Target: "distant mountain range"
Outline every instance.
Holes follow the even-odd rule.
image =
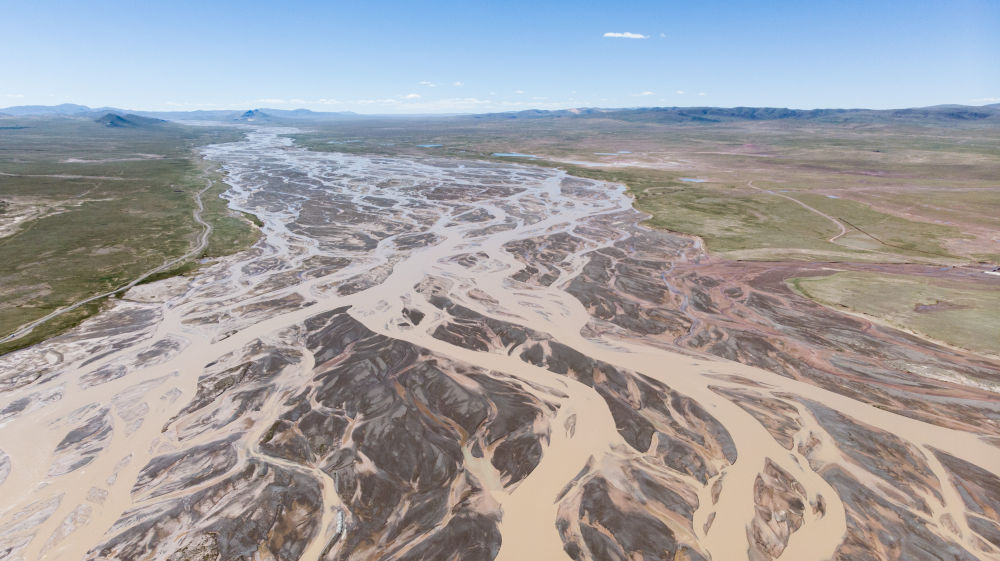
[[[109,114],[130,117],[142,117],[163,120],[187,120],[249,122],[307,121],[315,121],[358,118],[362,116],[352,112],[316,112],[305,109],[286,110],[267,108],[244,111],[224,110],[166,111],[142,111],[108,107],[92,108],[84,105],[68,104],[50,106],[30,105],[9,107],[0,109],[0,115],[12,117],[58,116],[69,117],[88,117],[97,120]]]
[[[95,113],[105,110],[113,110],[110,108],[99,108],[93,109],[86,106],[66,103],[68,104],[64,104],[51,106],[33,105],[15,106],[0,109],[0,113],[9,116],[46,116],[51,115],[78,116],[90,113]]]
[[[658,107],[619,109],[585,108],[549,111],[535,110],[477,115],[472,118],[483,120],[544,119],[608,119],[626,121],[658,123],[680,123],[689,122],[716,123],[720,122],[794,120],[836,123],[918,123],[922,122],[959,123],[980,122],[986,124],[1000,124],[1000,104],[982,106],[942,105],[933,107],[883,110],[861,109],[823,109],[803,110],[783,108],[771,108],[739,107],[731,108],[709,107]]]
[[[452,115],[448,117],[490,121],[556,119],[606,119],[635,122],[660,123],[711,123],[745,121],[769,121],[786,120],[837,123],[967,124],[1000,125],[1000,103],[982,106],[942,105],[930,107],[880,110],[864,109],[816,109],[808,110],[761,107],[656,107],[634,108],[579,108],[560,110],[536,110],[468,115]],[[109,107],[95,108],[72,104],[52,106],[14,106],[0,109],[0,116],[17,117],[38,116],[89,117],[109,126],[132,126],[151,123],[136,120],[143,118],[159,120],[192,120],[222,122],[296,123],[377,118],[414,118],[414,115],[361,115],[351,112],[317,112],[305,109],[289,110],[262,108],[243,111],[221,110],[171,111],[132,111]],[[108,116],[118,116],[123,122],[116,124],[117,120]]]

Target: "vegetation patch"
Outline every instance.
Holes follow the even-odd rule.
[[[175,276],[188,275],[198,270],[199,266],[198,261],[187,261],[176,267],[150,275],[136,284],[139,285],[147,284],[174,277]]]
[[[444,158],[468,158],[564,168],[574,175],[622,183],[628,187],[637,208],[652,215],[648,225],[703,237],[709,250],[734,259],[951,263],[982,260],[1000,264],[994,233],[1000,230],[1000,187],[1000,130],[994,126],[980,126],[952,120],[914,119],[839,122],[836,115],[821,119],[726,122],[655,122],[644,112],[594,115],[585,118],[510,116],[348,121],[315,124],[309,132],[292,135],[297,144],[318,151]],[[797,204],[795,200],[850,223],[847,233],[830,242],[839,232],[838,224]],[[493,158],[494,153],[536,154],[538,159]],[[682,182],[681,178],[699,178],[700,182]]]
[[[25,336],[0,344],[0,354],[8,353],[40,342],[64,332],[78,325],[86,319],[100,312],[108,300],[104,298],[95,300],[66,313],[40,325]]]
[[[147,272],[190,251],[204,229],[194,220],[197,194],[212,180],[212,186],[202,195],[204,207],[202,218],[214,227],[204,256],[217,256],[237,251],[256,241],[257,230],[245,217],[227,208],[220,196],[227,188],[218,173],[206,168],[195,151],[198,145],[237,140],[241,135],[232,129],[182,126],[170,123],[139,124],[131,127],[109,127],[88,119],[16,119],[24,127],[0,131],[0,200],[10,203],[3,207],[35,209],[34,213],[15,224],[11,212],[0,213],[0,221],[13,220],[0,239],[0,262],[7,264],[0,273],[0,336],[14,332],[18,327],[91,296],[118,289]],[[42,324],[26,336],[0,346],[0,352],[7,352],[64,331],[101,309],[98,301]],[[156,274],[157,279],[187,271],[194,265],[181,263],[169,272]]]
[[[796,290],[815,301],[835,309],[844,309],[867,316],[877,321],[964,349],[994,355],[1000,355],[1000,316],[996,312],[1000,307],[1000,290],[988,284],[974,283],[962,284],[921,276],[859,272],[841,272],[828,276],[796,278],[788,280]]]

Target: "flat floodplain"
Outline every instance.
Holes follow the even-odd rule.
[[[100,314],[59,336],[0,357],[0,488],[6,501],[0,522],[3,545],[22,558],[136,559],[154,549],[163,558],[426,559],[461,550],[462,560],[606,559],[611,551],[646,559],[885,559],[888,546],[905,559],[936,559],[926,552],[951,552],[957,558],[991,557],[1000,547],[995,542],[1000,425],[992,386],[1000,375],[998,361],[822,306],[792,289],[791,283],[849,272],[931,278],[942,287],[1000,281],[971,265],[950,267],[892,252],[887,260],[822,261],[788,236],[783,250],[799,249],[795,259],[738,261],[712,252],[698,236],[653,228],[624,184],[574,175],[550,165],[474,157],[363,153],[363,142],[321,145],[351,147],[349,152],[308,150],[293,139],[321,133],[258,126],[240,140],[201,147],[200,154],[225,174],[228,205],[259,220],[263,237],[249,249],[205,263],[195,271],[134,287]],[[876,253],[838,244],[840,231],[830,220],[766,185],[750,190],[763,209],[772,198],[804,210],[840,255]]]
[[[791,279],[791,284],[804,294],[826,305],[843,308],[874,318],[884,319],[890,325],[916,332],[927,337],[976,352],[1000,357],[1000,316],[996,312],[1000,307],[1000,289],[986,277],[978,285],[970,282],[960,283],[944,281],[929,275],[924,277],[878,273],[843,272],[828,276]]]
[[[767,260],[777,258],[884,261],[893,259],[935,262],[948,259],[1000,261],[995,233],[1000,230],[1000,191],[995,180],[1000,174],[1000,127],[958,121],[926,122],[901,119],[896,125],[883,122],[746,121],[711,123],[665,123],[628,121],[596,115],[592,118],[454,119],[356,124],[349,122],[328,125],[295,137],[313,149],[376,153],[408,153],[408,141],[440,143],[435,155],[490,158],[494,153],[520,153],[536,155],[535,164],[557,166],[578,175],[627,184],[638,209],[650,213],[653,226],[700,236],[714,253],[740,259]],[[358,138],[364,126],[368,140],[346,146],[326,144],[330,137]],[[655,111],[638,112],[632,118],[655,118]],[[800,202],[834,218],[828,220]],[[845,227],[847,234],[830,242]]]
[[[196,208],[196,197],[203,197],[204,217],[214,228],[203,255],[221,255],[249,245],[254,238],[252,226],[244,219],[233,215],[219,196],[227,187],[202,166],[194,148],[209,141],[239,137],[232,129],[225,130],[160,123],[133,128],[113,128],[89,119],[24,118],[3,120],[0,132],[0,263],[6,264],[0,275],[0,338],[12,334],[18,327],[91,296],[116,289],[148,271],[184,254],[194,245],[203,228],[191,216]],[[100,310],[102,301],[96,301],[45,323],[26,335],[1,344],[0,351],[10,350],[58,333]]]

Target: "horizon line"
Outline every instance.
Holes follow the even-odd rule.
[[[163,113],[184,113],[228,111],[234,113],[265,110],[286,112],[303,111],[320,114],[348,114],[360,116],[463,116],[518,113],[529,111],[550,112],[582,110],[597,110],[608,111],[650,109],[692,109],[701,108],[724,109],[782,109],[796,111],[887,111],[913,109],[928,109],[952,106],[977,108],[999,106],[1000,102],[990,100],[978,105],[955,103],[942,103],[931,105],[880,108],[864,107],[816,107],[808,108],[771,105],[673,105],[598,106],[594,105],[542,109],[535,107],[497,111],[472,112],[452,111],[365,113],[350,110],[336,111],[315,110],[304,107],[284,108],[263,106],[240,108],[228,108],[224,107],[191,109],[148,109],[101,106],[96,107],[70,102],[54,104],[25,104],[0,107],[0,116],[15,117],[19,115],[6,115],[2,112],[9,109],[19,109],[32,107],[43,108],[55,108],[65,106],[80,107],[90,111]]]

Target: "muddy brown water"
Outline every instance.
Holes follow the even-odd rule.
[[[1000,521],[968,496],[968,489],[1000,482],[1000,447],[983,435],[903,416],[854,397],[755,367],[667,347],[597,319],[567,288],[591,261],[594,252],[630,239],[640,218],[622,188],[531,166],[315,153],[297,148],[276,129],[257,129],[240,142],[207,147],[205,157],[221,163],[228,176],[230,206],[260,216],[265,236],[252,250],[219,261],[190,278],[176,278],[134,288],[109,310],[61,337],[0,358],[0,559],[186,558],[331,559],[660,559],[683,554],[692,559],[846,559],[862,550],[875,559],[895,559],[910,549],[865,541],[871,528],[954,555],[937,557],[925,547],[915,558],[999,559],[1000,547],[983,528]],[[546,240],[559,233],[577,240],[556,262],[546,262],[546,250],[516,255],[509,249],[520,240]],[[783,411],[757,411],[722,389],[785,404]],[[513,280],[531,262],[552,274],[544,283]],[[942,452],[964,463],[963,481],[938,458]],[[765,422],[769,416],[795,420],[793,429]],[[778,485],[774,473],[793,482]]]

